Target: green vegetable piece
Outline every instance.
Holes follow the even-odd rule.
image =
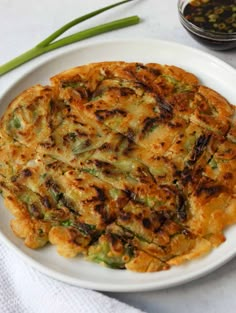
[[[217,162],[216,162],[214,158],[213,157],[209,163],[209,165],[210,165],[212,169],[214,169],[218,168]]]
[[[73,223],[69,220],[67,220],[62,222],[61,221],[61,225],[67,227],[72,226]]]
[[[21,126],[20,120],[18,118],[14,117],[13,122],[15,128],[19,129]]]
[[[72,87],[72,88],[76,88],[84,85],[82,84],[84,83],[78,82],[68,82],[63,84],[63,88]]]
[[[134,0],[125,0],[89,13],[81,17],[77,18],[66,24],[48,37],[31,49],[27,51],[19,56],[4,64],[0,66],[0,76],[31,60],[32,59],[43,54],[56,49],[90,37],[94,36],[110,31],[122,28],[136,24],[140,22],[140,18],[137,16],[132,16],[125,18],[117,20],[104,24],[96,26],[55,41],[53,41],[70,28],[86,20],[103,12],[113,8],[120,5],[133,1]]]
[[[11,129],[15,129],[13,128],[17,129],[21,128],[21,123],[18,117],[14,116],[13,117],[9,122],[8,127],[9,132]]]
[[[116,268],[123,269],[126,263],[132,258],[133,254],[133,247],[128,244],[121,241],[119,237],[113,234],[107,234],[100,237],[98,242],[90,247],[88,251],[88,259],[97,263],[102,263],[112,268]]]

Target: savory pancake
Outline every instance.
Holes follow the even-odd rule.
[[[12,230],[30,248],[37,249],[49,243],[56,245],[58,253],[67,258],[82,254],[89,260],[114,268],[143,272],[164,270],[205,254],[225,240],[223,231],[227,226],[236,222],[236,137],[235,108],[217,92],[201,85],[195,76],[177,67],[150,63],[103,62],[86,65],[67,70],[51,78],[51,86],[36,85],[23,92],[10,103],[0,122],[0,187],[6,206],[16,218],[11,221]]]

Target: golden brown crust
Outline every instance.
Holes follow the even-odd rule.
[[[0,187],[6,206],[16,218],[11,223],[12,231],[25,242],[26,246],[35,249],[50,243],[56,246],[59,254],[69,258],[83,253],[88,259],[110,267],[142,272],[150,272],[164,270],[205,254],[225,240],[223,232],[228,225],[236,223],[236,144],[235,107],[215,91],[200,84],[196,76],[178,67],[151,63],[101,62],[72,68],[51,78],[51,86],[36,85],[21,93],[8,107],[0,122]]]
[[[220,94],[209,88],[204,86],[200,86],[197,93],[196,92],[195,101],[197,106],[195,112],[191,116],[191,121],[195,123],[211,130],[221,135],[225,135],[229,130],[234,112],[233,108],[225,98],[220,95]]]
[[[5,113],[1,119],[0,123],[3,130],[7,134],[15,140],[24,145],[32,147],[32,148],[36,146],[40,140],[50,135],[50,115],[51,113],[50,104],[53,99],[53,89],[47,86],[43,87],[39,85],[36,85],[26,90],[12,101],[9,105]]]

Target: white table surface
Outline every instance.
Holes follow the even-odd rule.
[[[36,0],[0,0],[0,64],[5,62],[30,48],[53,31],[74,18],[98,8],[116,2],[112,0]],[[128,294],[122,293],[106,293],[109,295],[151,313],[172,313],[176,312],[187,313],[205,312],[210,313],[236,312],[236,258],[221,268],[203,278],[181,286],[159,291],[132,293]],[[82,25],[68,32],[70,34],[83,27],[95,26],[96,24],[130,15],[139,15],[143,22],[136,26],[101,35],[97,37],[86,40],[86,42],[94,42],[100,39],[127,38],[154,38],[178,42],[207,52],[221,59],[236,68],[236,50],[221,52],[209,50],[193,40],[180,25],[177,13],[177,0],[136,0],[131,3],[120,7],[94,18]],[[0,88],[6,88],[9,83],[19,77],[29,68],[33,66],[34,60],[0,78]],[[41,59],[47,59],[46,54]]]

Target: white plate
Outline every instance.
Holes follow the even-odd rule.
[[[103,42],[93,44],[74,46],[57,53],[46,62],[40,64],[38,60],[33,61],[33,68],[19,80],[13,83],[5,93],[0,94],[2,113],[11,99],[24,89],[36,83],[47,83],[49,77],[71,67],[92,62],[121,60],[128,61],[153,62],[176,65],[193,72],[200,78],[202,83],[217,90],[230,101],[236,103],[235,85],[236,79],[236,71],[230,66],[210,55],[194,49],[174,43],[152,40],[121,40],[117,41]],[[206,274],[220,266],[233,257],[236,253],[236,226],[232,227],[226,231],[226,241],[219,247],[206,256],[177,267],[174,267],[167,271],[143,274],[126,271],[104,268],[99,265],[81,260],[80,258],[68,259],[58,256],[53,246],[49,246],[37,251],[31,250],[25,247],[20,239],[15,237],[9,227],[10,215],[1,202],[0,207],[1,212],[0,225],[0,236],[3,241],[35,268],[52,277],[65,282],[83,287],[106,291],[141,291],[164,288],[190,281]]]

